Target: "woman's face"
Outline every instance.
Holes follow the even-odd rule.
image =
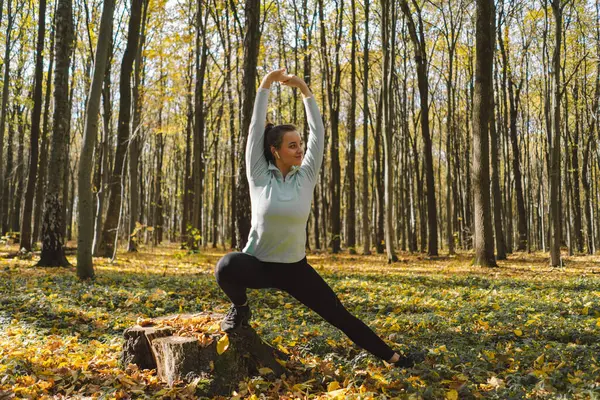
[[[304,155],[304,144],[300,135],[297,131],[291,131],[284,134],[281,147],[277,151],[280,158],[278,159],[283,165],[292,166],[300,166]],[[275,160],[278,157],[274,154]]]

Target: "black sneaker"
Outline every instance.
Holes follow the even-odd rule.
[[[252,314],[248,305],[242,306],[237,306],[232,304],[230,308],[221,322],[220,326],[223,331],[228,332],[238,327],[243,326],[249,326],[249,320]]]
[[[419,363],[424,362],[426,354],[424,351],[412,349],[399,354],[400,356],[399,360],[393,363],[391,363],[397,367],[404,368],[410,368]]]

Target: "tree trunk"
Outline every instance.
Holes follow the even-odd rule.
[[[447,97],[448,111],[447,118],[446,155],[446,214],[447,220],[446,233],[449,255],[455,255],[453,228],[453,219],[451,190],[452,186],[451,161],[451,138],[455,135],[453,123],[452,95],[453,89],[453,84],[452,80],[453,72],[453,63],[454,53],[453,50],[449,52],[449,70],[447,82]]]
[[[103,227],[100,248],[100,253],[105,257],[112,257],[115,253],[115,245],[122,199],[122,175],[125,169],[125,161],[130,135],[131,103],[131,76],[138,46],[142,7],[143,0],[132,0],[128,30],[127,42],[121,65],[120,82],[120,95],[117,140],[117,145],[115,154],[112,174],[108,184],[109,194],[107,215]]]
[[[139,222],[139,182],[138,177],[139,161],[141,145],[141,118],[143,98],[140,92],[141,81],[144,65],[143,49],[145,44],[147,15],[148,9],[148,1],[143,1],[143,6],[140,36],[139,42],[135,58],[135,63],[133,77],[134,83],[132,91],[133,103],[133,120],[131,136],[129,144],[129,209],[128,252],[137,252],[137,234],[132,236]]]
[[[260,0],[246,0],[245,7],[245,20],[246,22],[244,40],[243,83],[242,113],[240,134],[238,144],[238,154],[244,155],[252,115],[253,103],[256,93],[257,66],[261,32],[260,27]],[[251,213],[249,189],[246,177],[246,167],[244,157],[239,157],[238,169],[237,171],[236,198],[237,202],[236,209],[236,240],[239,248],[245,247],[250,229],[250,217]]]
[[[235,175],[236,167],[236,146],[235,123],[235,116],[233,98],[233,93],[234,87],[232,83],[231,72],[231,60],[232,52],[231,39],[230,35],[226,35],[226,45],[227,49],[226,66],[226,78],[230,136],[229,148],[230,154],[230,169],[231,173],[230,182],[230,227],[231,249],[237,248],[236,225],[236,209],[237,205],[236,194],[236,179]],[[229,31],[229,7],[227,4],[226,9],[226,27],[228,33]]]
[[[213,184],[213,194],[212,217],[212,248],[216,248],[218,239],[218,229],[220,225],[218,220],[220,203],[218,202],[221,195],[221,186],[219,178],[220,170],[219,155],[218,151],[219,137],[215,135],[214,142],[214,148],[213,159],[214,163]],[[224,105],[222,101],[218,113],[216,127],[214,131],[219,133],[220,129],[221,117],[223,113]]]
[[[518,145],[516,121],[521,88],[521,83],[515,92],[511,76],[508,82],[510,113],[510,136],[513,156],[512,160],[517,204],[517,228],[518,234],[517,251],[526,251],[527,247],[527,219],[523,194],[520,155],[520,151]]]
[[[562,42],[562,17],[563,7],[560,0],[552,0],[551,4],[555,22],[555,46],[552,61],[552,71],[553,81],[552,90],[553,94],[552,115],[552,139],[549,145],[551,154],[550,161],[550,211],[549,215],[550,219],[550,266],[559,268],[562,264],[560,253],[561,233],[561,213],[559,205],[560,163],[560,122],[560,104],[562,95],[560,77],[560,53]]]
[[[387,258],[388,263],[395,262],[398,260],[395,250],[395,242],[393,226],[393,192],[393,166],[394,164],[392,146],[393,124],[393,103],[391,91],[392,87],[392,76],[395,33],[392,28],[395,24],[392,23],[394,11],[393,5],[386,0],[382,0],[382,40],[384,52],[383,53],[383,69],[382,74],[384,81],[382,89],[383,128],[384,168],[384,190],[385,220],[384,229]]]
[[[351,83],[350,106],[348,114],[348,130],[346,158],[347,203],[345,208],[346,230],[346,245],[350,254],[356,254],[356,225],[355,221],[356,217],[356,186],[355,167],[356,149],[355,145],[356,131],[356,44],[357,40],[356,35],[356,11],[355,0],[351,0],[351,12],[352,16],[351,27],[351,46],[350,65],[351,69],[350,76]]]
[[[415,211],[414,192],[414,178],[411,157],[410,133],[409,124],[408,97],[408,84],[407,73],[408,67],[407,46],[403,46],[402,63],[402,83],[401,112],[403,136],[403,170],[404,188],[404,193],[400,194],[404,196],[405,210],[405,217],[408,234],[408,248],[410,252],[417,252],[417,246],[416,217]],[[403,26],[402,33],[402,42],[406,43],[406,30]]]
[[[502,197],[500,187],[498,149],[498,135],[496,130],[495,111],[495,104],[494,97],[490,95],[490,106],[489,104],[490,120],[489,127],[491,146],[491,183],[492,188],[495,240],[497,251],[497,260],[503,260],[507,259],[505,241],[502,220]]]
[[[16,232],[20,230],[21,204],[23,198],[24,184],[26,180],[25,176],[24,159],[25,123],[24,118],[24,106],[18,106],[16,112],[17,116],[19,139],[18,138],[17,161],[17,165],[15,171],[15,177],[16,181],[15,194],[13,198],[13,205],[12,230]],[[31,221],[31,211],[28,219]],[[18,79],[22,79],[20,76]],[[20,236],[22,239],[22,234]]]
[[[73,168],[69,168],[66,179],[69,183],[68,190],[69,188],[68,203],[65,199],[65,201],[68,205],[68,209],[66,219],[66,227],[67,225],[66,234],[66,241],[72,241],[73,225],[73,213],[75,201],[75,171],[77,168],[76,164]]]
[[[80,279],[94,278],[94,273],[92,257],[94,228],[93,207],[93,195],[91,183],[93,152],[98,133],[98,121],[103,83],[108,61],[109,47],[113,29],[114,0],[108,0],[104,2],[98,41],[96,47],[94,71],[87,105],[84,136],[79,160],[78,181],[78,227],[77,260],[77,274]]]
[[[111,36],[109,39],[109,49],[107,53],[106,69],[104,77],[102,93],[103,113],[103,129],[100,155],[98,161],[100,170],[99,183],[96,189],[96,206],[94,226],[94,234],[92,250],[94,255],[99,254],[102,231],[103,213],[106,194],[108,187],[110,164],[109,143],[112,136],[111,122],[112,118],[111,85],[111,66],[113,41]]]
[[[362,167],[363,180],[362,191],[362,219],[363,241],[363,255],[371,255],[369,216],[369,194],[368,163],[369,157],[368,150],[369,134],[368,136],[370,122],[369,117],[368,91],[369,89],[369,24],[369,2],[365,2],[364,8],[365,16],[365,22],[364,26],[365,32],[364,46],[363,79],[363,144]]]
[[[10,53],[12,46],[12,30],[14,23],[15,16],[12,10],[12,6],[13,0],[8,0],[7,7],[7,23],[5,39],[4,68],[4,74],[2,96],[0,108],[0,190],[3,190],[4,186],[5,173],[3,170],[4,134],[6,127],[6,115],[8,111],[7,107],[9,92],[10,70]],[[4,193],[0,197],[0,235],[4,234],[7,228],[5,221],[8,208],[9,199],[5,198]]]
[[[339,122],[340,100],[340,90],[336,89],[340,87],[341,73],[340,54],[344,7],[344,1],[342,0],[337,4],[336,11],[335,35],[334,48],[335,53],[334,58],[333,71],[330,69],[329,62],[330,57],[327,50],[325,23],[325,16],[323,8],[323,0],[319,0],[319,15],[321,26],[321,52],[325,71],[327,87],[327,94],[329,109],[331,132],[331,137],[330,150],[331,154],[330,169],[331,173],[330,186],[330,215],[332,238],[332,252],[337,253],[341,251],[341,211],[340,207],[341,199],[341,179],[339,153]]]
[[[510,65],[510,55],[505,46],[505,40],[509,40],[503,36],[503,32],[508,32],[501,27],[498,31],[498,41],[501,52],[503,64],[503,89],[506,96],[506,82],[508,83],[509,117],[510,124],[509,133],[513,158],[512,159],[512,171],[514,175],[514,179],[517,205],[517,228],[518,234],[517,251],[525,251],[527,248],[527,218],[524,201],[522,180],[520,156],[520,151],[518,146],[517,131],[517,119],[522,81],[515,90],[514,78]],[[501,13],[504,18],[504,23],[507,24],[505,15]],[[503,115],[507,116],[507,109]],[[504,105],[506,108],[506,100]],[[510,71],[510,76],[507,76]]]
[[[2,189],[2,198],[6,199],[2,205],[2,218],[1,222],[2,228],[2,232],[10,232],[10,213],[13,209],[9,206],[14,195],[11,190],[12,187],[11,182],[11,176],[14,172],[13,154],[15,130],[15,111],[13,107],[8,124],[8,139],[6,153],[6,165],[4,181],[4,186]]]
[[[452,154],[453,146],[453,140],[456,141],[457,129],[455,113],[456,93],[454,86],[454,74],[456,47],[463,23],[464,3],[459,3],[459,7],[458,14],[454,13],[452,2],[448,2],[448,11],[439,8],[442,13],[442,17],[445,30],[445,40],[447,45],[448,55],[448,76],[446,80],[447,90],[446,144],[445,149],[446,159],[446,233],[449,255],[455,254],[455,230],[457,226],[456,210],[457,204],[453,204],[455,197],[455,187],[458,176],[453,174],[453,159],[460,156],[457,154]]]
[[[74,31],[73,27],[72,0],[58,0],[56,14],[56,44],[55,51],[56,65],[54,77],[54,108],[52,138],[50,153],[50,163],[53,167],[53,173],[49,175],[48,183],[45,196],[44,213],[42,227],[42,247],[41,258],[37,266],[66,266],[70,265],[64,254],[63,245],[63,209],[64,205],[59,202],[62,190],[65,161],[67,157],[67,147],[71,114],[69,97],[64,95],[69,92],[69,75]]]
[[[192,226],[201,235],[203,223],[202,215],[204,194],[205,162],[204,148],[205,142],[204,136],[205,132],[204,87],[204,80],[207,62],[208,52],[205,29],[207,24],[206,20],[209,14],[208,9],[204,10],[204,14],[202,14],[202,2],[198,2],[196,18],[197,27],[196,44],[196,69],[194,114],[195,118],[193,141],[193,194],[194,192],[192,215]],[[198,241],[194,240],[193,248],[196,248]],[[201,20],[204,16],[205,21]]]
[[[428,256],[438,256],[437,221],[437,208],[435,196],[435,188],[433,164],[432,145],[429,124],[429,105],[428,94],[429,90],[427,70],[428,66],[427,55],[425,46],[426,44],[421,15],[421,10],[417,7],[418,32],[410,9],[406,0],[402,0],[400,3],[401,8],[406,18],[409,31],[415,52],[415,61],[417,69],[417,75],[420,98],[421,114],[421,132],[423,140],[427,198],[428,244]]]
[[[499,172],[500,170],[498,154],[498,136],[496,128],[496,117],[494,96],[492,93],[489,97],[490,104],[489,105],[490,119],[489,124],[491,159],[491,180],[493,203],[495,241],[497,252],[496,260],[503,260],[507,259],[504,233],[502,223],[502,197],[500,189],[500,183]],[[492,33],[496,31],[495,22],[495,16],[492,21]]]
[[[192,95],[193,73],[193,63],[192,58],[193,54],[190,52],[188,63],[186,79],[187,79],[186,109],[186,130],[185,153],[185,161],[183,185],[184,189],[183,196],[183,208],[181,227],[181,240],[182,246],[187,246],[188,240],[189,227],[191,220],[190,216],[191,212],[192,188],[191,165],[192,161],[192,142],[193,120],[193,104]],[[193,24],[190,21],[190,26]]]
[[[163,197],[162,194],[163,175],[162,175],[165,140],[162,130],[162,104],[160,107],[159,114],[158,131],[156,137],[156,164],[154,186],[153,210],[154,244],[156,246],[162,242],[164,223]],[[166,75],[162,75],[160,86],[163,87]],[[165,89],[162,87],[161,91]]]
[[[34,87],[33,100],[34,104],[32,112],[30,144],[29,172],[27,180],[27,184],[22,217],[20,247],[28,251],[32,250],[32,238],[31,236],[33,203],[36,183],[39,152],[38,144],[40,133],[40,125],[42,102],[43,66],[43,53],[45,30],[46,0],[40,0],[39,6],[38,29],[36,49],[35,80]]]
[[[597,127],[596,125],[599,119],[590,115],[591,114],[588,110],[587,115],[588,127],[587,131],[589,132],[583,152],[582,163],[582,183],[584,190],[584,210],[586,222],[586,245],[588,254],[594,254],[596,251],[594,236],[594,228],[592,180],[592,170],[593,164],[590,160],[592,145]],[[592,110],[597,110],[600,103],[600,58],[598,58],[597,65],[596,83],[594,99],[592,101]],[[597,38],[598,54],[600,57],[600,29],[598,29]],[[600,15],[600,2],[597,2],[597,9],[598,15]]]
[[[375,149],[375,171],[376,199],[376,225],[375,230],[376,252],[381,255],[384,251],[383,245],[384,243],[384,216],[385,212],[384,201],[384,182],[382,164],[383,158],[381,152],[383,101],[382,88],[377,103],[376,118],[375,141],[374,145]]]
[[[490,95],[493,95],[492,84],[492,75],[494,34],[492,29],[493,25],[493,0],[478,0],[476,14],[476,62],[473,123],[473,171],[474,199],[475,257],[474,264],[487,267],[495,267],[493,234],[490,211],[489,172],[489,148],[488,127],[490,119],[488,109]]]
[[[41,218],[43,207],[43,203],[46,184],[48,165],[48,129],[52,88],[52,75],[54,60],[54,47],[55,29],[53,20],[50,38],[50,45],[49,64],[47,72],[46,92],[45,93],[43,122],[41,142],[39,154],[39,168],[38,175],[36,179],[35,198],[35,206],[33,212],[33,233],[31,239],[31,247],[40,239],[40,232]]]
[[[472,70],[473,61],[472,51],[469,52],[468,75],[468,86],[466,92],[467,99],[466,100],[467,105],[466,110],[466,138],[464,146],[465,157],[464,162],[465,179],[464,202],[463,200],[464,212],[463,229],[465,248],[469,249],[473,247],[472,239],[474,231],[473,226],[472,208],[473,200],[473,192],[471,178],[473,172],[468,169],[471,164],[471,138],[469,132],[472,127],[473,103],[473,94],[474,90],[473,83],[473,68]]]
[[[62,211],[62,218],[64,222],[63,227],[63,236],[65,239],[65,243],[72,239],[70,236],[72,221],[72,205],[69,199],[71,170],[70,151],[74,135],[71,135],[71,118],[69,118],[67,127],[68,137],[65,147],[64,167],[63,171],[62,202],[63,206]],[[69,94],[69,102],[68,106],[69,112],[71,112],[75,90],[75,73],[70,75]],[[83,72],[82,76],[85,76],[83,92],[87,94],[89,90],[88,82],[90,65],[82,58]],[[71,62],[73,66],[77,65],[76,53],[78,36],[74,33],[73,38],[71,58]],[[77,32],[79,25],[79,18],[77,18],[73,32]]]
[[[306,0],[303,0],[302,10],[303,10],[302,20],[303,28],[303,35],[302,46],[304,51],[303,64],[303,68],[304,80],[309,87],[311,85],[312,67],[312,59],[310,50],[309,50],[312,45],[312,25],[308,14],[309,8]],[[316,249],[321,249],[320,220],[321,208],[320,201],[320,185],[315,185],[313,196],[313,203],[312,207],[313,215],[313,234]],[[306,113],[304,113],[304,132],[305,144],[308,140],[309,132],[309,127]],[[308,225],[309,221],[307,223],[307,248],[311,242],[308,239]],[[324,162],[321,169],[322,171],[324,168]],[[316,15],[316,8],[314,12]],[[294,97],[296,94],[294,90]]]
[[[578,85],[576,81],[573,91],[573,95],[575,114],[575,129],[573,135],[573,140],[571,144],[571,156],[573,180],[572,187],[573,185],[573,199],[574,231],[578,253],[583,253],[584,247],[581,207],[580,184],[579,148],[580,128],[581,125],[578,99],[579,101],[579,96]]]

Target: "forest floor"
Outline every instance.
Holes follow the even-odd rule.
[[[420,346],[429,353],[425,362],[408,369],[394,368],[359,349],[344,335],[287,294],[273,289],[249,291],[255,329],[265,340],[289,352],[291,357],[303,364],[304,371],[279,378],[258,375],[238,384],[237,398],[468,398],[600,398],[600,256],[566,257],[566,268],[550,269],[546,253],[514,254],[493,270],[471,266],[472,253],[431,259],[424,256],[399,253],[400,262],[388,265],[384,255],[308,254],[308,260],[332,287],[348,310],[369,324],[391,347]],[[170,388],[160,383],[153,372],[119,368],[118,359],[123,343],[123,330],[142,318],[178,313],[194,313],[207,310],[225,313],[229,303],[214,280],[213,267],[225,251],[210,249],[191,255],[173,245],[143,248],[138,254],[119,253],[115,263],[95,258],[96,280],[90,283],[78,281],[74,268],[42,268],[33,266],[37,260],[0,259],[0,398],[193,398],[194,387],[182,385]],[[0,256],[16,251],[18,247],[1,245]],[[71,263],[75,264],[75,255],[68,256]]]

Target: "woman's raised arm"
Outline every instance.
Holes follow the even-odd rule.
[[[322,163],[324,152],[324,128],[321,115],[316,101],[310,90],[304,81],[300,77],[293,76],[282,82],[282,85],[299,88],[303,95],[303,100],[305,107],[309,129],[309,134],[307,150],[301,166],[301,169],[308,180],[315,186]]]
[[[254,182],[267,175],[268,163],[264,156],[264,133],[267,110],[268,100],[271,84],[276,81],[280,81],[289,77],[284,73],[285,67],[271,72],[264,77],[258,90],[255,99],[254,107],[247,140],[245,157],[246,165],[246,174],[249,182]]]

